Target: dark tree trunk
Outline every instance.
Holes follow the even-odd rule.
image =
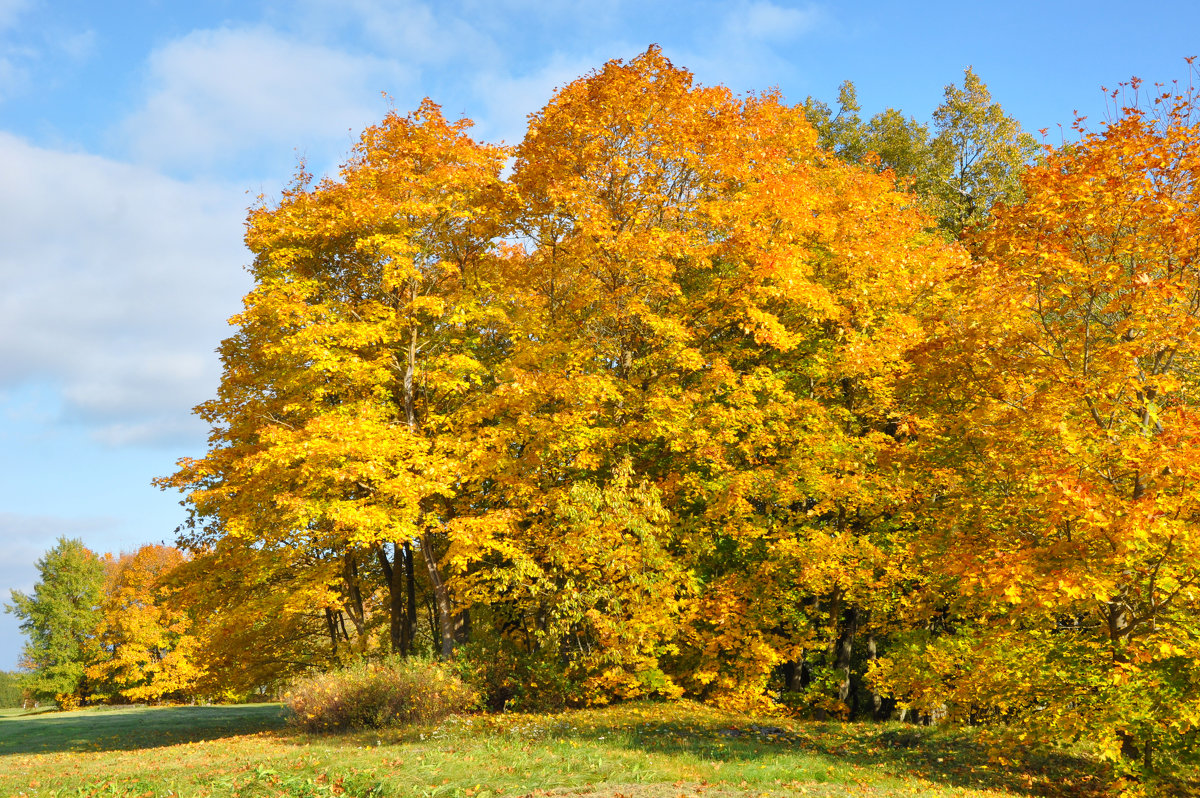
[[[841,626],[841,631],[837,640],[835,664],[836,669],[841,672],[842,676],[838,691],[838,699],[849,711],[853,711],[852,701],[854,697],[852,693],[851,667],[854,639],[857,631],[858,621],[858,612],[855,607],[849,606],[844,610]]]
[[[382,544],[376,547],[376,554],[388,586],[389,606],[389,635],[391,653],[407,656],[408,652],[404,631],[410,622],[406,612],[402,551],[400,544],[392,543],[392,557],[390,561]]]
[[[440,637],[441,657],[446,660],[452,657],[455,645],[456,623],[449,592],[440,575],[429,535],[423,535],[420,540],[422,553],[428,572],[433,591],[438,623],[438,637]]]
[[[461,645],[469,642],[471,631],[471,621],[469,609],[464,609],[454,616],[454,639],[456,645]]]
[[[330,636],[332,655],[335,661],[340,663],[339,648],[339,632],[334,610],[330,608],[325,608],[325,615],[327,626],[327,630]]]
[[[800,669],[795,661],[790,661],[783,664],[782,669],[782,673],[784,681],[784,689],[788,692],[797,692],[799,687],[799,675]]]
[[[417,603],[415,581],[414,566],[412,548],[410,542],[406,541],[403,545],[401,551],[404,567],[407,597],[407,611],[404,626],[402,630],[402,644],[403,652],[407,655],[412,652],[414,642],[417,610]]]

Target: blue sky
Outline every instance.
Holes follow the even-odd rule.
[[[430,96],[450,115],[473,118],[479,138],[514,143],[523,136],[525,117],[547,101],[554,89],[613,58],[630,58],[653,42],[705,84],[722,83],[741,93],[778,87],[789,101],[835,98],[840,81],[854,80],[867,115],[891,106],[925,121],[964,68],[973,65],[996,99],[1030,131],[1069,126],[1076,109],[1098,123],[1105,118],[1103,87],[1137,76],[1152,82],[1186,78],[1184,57],[1200,53],[1200,3],[1188,2],[790,2],[778,0],[719,2],[472,0],[453,2],[310,0],[292,3],[216,0],[212,2],[0,0],[0,601],[36,582],[36,560],[60,536],[78,537],[96,551],[132,550],[143,543],[171,541],[183,515],[177,496],[160,493],[149,481],[172,470],[175,459],[204,452],[206,430],[189,409],[213,394],[220,374],[215,349],[248,286],[241,236],[245,210],[259,194],[274,195],[289,179],[300,157],[318,174],[337,168],[363,127]],[[16,667],[21,641],[14,617],[0,614],[0,670]]]

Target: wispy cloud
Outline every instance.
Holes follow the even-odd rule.
[[[785,6],[763,0],[745,3],[730,11],[726,19],[725,31],[735,39],[780,42],[792,40],[814,31],[826,20],[826,13],[819,5],[811,4],[801,7]]]
[[[31,8],[32,4],[31,0],[0,0],[0,31],[8,29],[14,26],[21,15],[26,11]]]
[[[148,63],[150,89],[144,105],[127,119],[119,130],[132,160],[187,172],[235,161],[239,156],[260,151],[289,154],[296,148],[339,146],[344,152],[353,141],[353,134],[380,115],[380,93],[406,86],[412,74],[398,62],[355,54],[297,40],[266,28],[198,30],[153,52]]]
[[[70,60],[74,62],[82,62],[87,60],[95,54],[97,39],[95,31],[88,30],[61,37],[55,41],[58,50]]]
[[[470,21],[446,3],[434,5],[415,2],[378,2],[374,0],[345,0],[341,2],[323,4],[327,9],[356,25],[364,38],[377,48],[377,52],[390,53],[399,60],[412,65],[439,65],[466,60],[470,62],[488,61],[496,55],[501,44],[477,28],[478,18]]]
[[[21,91],[28,82],[28,70],[25,64],[35,53],[27,43],[15,41],[10,37],[11,31],[17,24],[20,18],[31,6],[30,0],[0,0],[0,103]]]
[[[555,56],[539,67],[524,74],[488,73],[479,75],[472,86],[484,110],[485,123],[481,125],[480,134],[490,140],[502,140],[509,144],[518,144],[525,135],[528,115],[540,111],[552,97],[555,91],[603,64],[604,59],[581,56]]]

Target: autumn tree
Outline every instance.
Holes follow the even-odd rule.
[[[199,642],[194,633],[194,623],[186,609],[171,603],[168,578],[186,559],[178,549],[161,545],[148,545],[105,563],[106,581],[100,619],[96,634],[98,651],[85,672],[99,691],[127,701],[157,701],[192,697],[201,671]]]
[[[104,567],[100,559],[76,539],[59,538],[55,546],[38,561],[39,580],[30,595],[16,590],[11,591],[12,604],[4,608],[21,620],[20,627],[28,638],[22,654],[28,673],[22,678],[22,685],[40,700],[56,700],[63,709],[75,708],[92,691],[84,670],[96,648],[95,633],[99,621],[104,585]]]
[[[256,284],[234,322],[239,331],[220,348],[226,369],[218,397],[198,409],[215,428],[207,457],[182,462],[179,472],[161,484],[185,489],[198,521],[189,543],[200,552],[257,561],[265,586],[286,575],[271,572],[298,557],[306,561],[303,609],[326,610],[334,642],[348,619],[353,627],[345,642],[364,652],[378,645],[376,619],[383,617],[384,645],[403,653],[413,644],[413,559],[428,577],[440,617],[440,651],[447,656],[455,643],[457,614],[444,579],[444,526],[454,512],[459,465],[453,432],[457,410],[487,375],[486,360],[500,307],[491,302],[486,266],[492,226],[480,208],[492,200],[504,151],[475,143],[465,134],[470,122],[448,122],[428,100],[411,116],[389,115],[381,125],[367,129],[340,179],[311,184],[304,177],[277,205],[252,211],[247,233]],[[379,607],[371,605],[378,588],[387,596]]]
[[[860,572],[872,573],[887,560],[874,521],[903,498],[882,476],[904,405],[891,386],[905,368],[904,353],[922,338],[918,312],[948,261],[957,258],[886,176],[848,165],[822,151],[804,115],[772,94],[739,100],[723,87],[700,87],[653,48],[629,62],[616,61],[562,89],[532,121],[513,168],[516,228],[528,245],[515,282],[512,345],[488,402],[480,449],[494,453],[485,481],[493,511],[459,523],[453,555],[464,567],[464,579],[501,607],[584,667],[589,685],[622,684],[618,695],[645,694],[638,670],[668,677],[652,689],[668,695],[680,688],[730,703],[761,701],[768,677],[781,662],[802,659],[806,648],[845,651],[874,592]],[[610,534],[594,527],[588,537],[618,534],[620,556],[605,557],[577,532],[579,490],[627,492],[644,480],[639,501],[605,499],[626,508]],[[619,575],[626,562],[659,563],[653,588]],[[605,639],[597,619],[616,611],[636,636]],[[567,636],[553,631],[562,608],[583,616]]]
[[[276,693],[299,671],[334,668],[363,653],[353,620],[347,618],[338,559],[329,552],[280,547],[258,548],[240,541],[201,540],[193,535],[190,539],[197,551],[173,570],[167,580],[168,607],[184,612],[193,622],[190,632],[196,639],[196,660],[201,666],[196,678],[195,693],[218,700],[237,701],[256,693]],[[367,606],[363,614],[372,613],[377,607]]]
[[[1002,206],[972,244],[985,258],[957,279],[959,297],[924,365],[930,401],[941,405],[941,421],[926,430],[929,507],[937,508],[912,545],[945,589],[934,611],[949,619],[941,635],[917,634],[908,655],[890,658],[878,675],[917,705],[944,704],[959,716],[994,713],[1032,725],[1054,740],[1089,739],[1133,768],[1170,773],[1173,758],[1195,749],[1200,728],[1200,604],[1200,509],[1196,505],[1200,432],[1196,366],[1200,355],[1200,243],[1195,234],[1200,213],[1200,124],[1195,91],[1176,89],[1126,109],[1096,132],[1079,125],[1080,138],[1024,173],[1021,201]]]

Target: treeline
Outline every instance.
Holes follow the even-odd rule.
[[[38,562],[39,579],[31,595],[14,590],[7,610],[16,614],[27,639],[22,658],[23,672],[13,675],[19,703],[55,701],[61,709],[73,709],[85,702],[135,702],[192,701],[199,695],[235,699],[237,694],[201,682],[202,667],[200,646],[205,628],[192,610],[175,599],[179,591],[170,581],[187,557],[175,547],[148,544],[133,553],[96,555],[77,540],[61,538]]]
[[[24,695],[20,683],[20,674],[14,672],[0,671],[0,708],[14,708],[22,706]]]
[[[814,100],[788,107],[776,93],[738,98],[722,87],[700,87],[653,48],[630,62],[615,61],[558,91],[512,150],[474,141],[431,102],[368,129],[337,180],[301,176],[279,201],[252,210],[247,235],[255,284],[220,351],[226,369],[217,397],[197,409],[212,426],[209,452],[160,482],[186,492],[192,518],[179,539],[189,556],[172,571],[173,603],[204,628],[196,684],[244,690],[383,651],[454,658],[497,707],[687,696],[738,707],[778,704],[833,718],[906,716],[1027,725],[1044,740],[1087,740],[1128,768],[1152,770],[1194,755],[1200,718],[1196,477],[1200,476],[1197,356],[1200,132],[1192,90],[1129,84],[1113,94],[1114,118],[1058,149],[1034,146],[970,71],[925,126],[893,110],[862,121],[849,83],[836,111]]]

